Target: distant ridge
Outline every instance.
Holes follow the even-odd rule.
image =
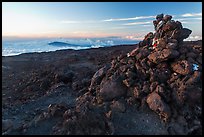
[[[57,47],[66,46],[79,46],[81,45],[70,44],[65,42],[61,42],[55,41],[56,42],[52,42],[48,43],[48,45],[57,46]]]

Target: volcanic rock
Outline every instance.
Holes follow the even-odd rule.
[[[115,98],[123,96],[126,94],[126,88],[119,79],[115,80],[111,80],[104,83],[104,86],[103,84],[99,92],[99,96],[101,96],[102,97],[104,101],[109,101]]]
[[[160,96],[155,92],[154,92],[150,94],[149,94],[147,98],[147,102],[150,108],[151,109],[160,115],[164,121],[168,120],[168,119],[170,116],[171,115],[169,106],[163,101],[162,100]]]
[[[184,75],[186,75],[190,73],[192,69],[191,65],[188,61],[184,60],[180,61],[172,63],[172,69],[177,73]]]

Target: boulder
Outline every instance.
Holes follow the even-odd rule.
[[[171,66],[174,72],[175,71],[177,73],[182,74],[180,75],[185,75],[189,74],[192,70],[192,67],[190,63],[186,60],[180,60],[182,61],[178,61],[171,64]]]
[[[156,20],[158,20],[158,21],[163,19],[164,14],[162,13],[163,14],[159,14],[156,16]]]
[[[189,35],[193,32],[191,30],[186,28],[181,28],[183,29],[176,30],[172,37],[173,39],[177,39],[178,41],[179,42],[180,42],[189,37]]]
[[[99,96],[101,96],[102,97],[104,101],[111,101],[112,99],[120,97],[125,95],[127,91],[127,89],[124,85],[121,80],[110,80],[108,81],[107,81],[103,84],[101,88],[100,87]]]
[[[167,21],[166,25],[165,23],[162,29],[164,32],[171,31],[175,30],[177,27],[177,25],[175,21],[174,20],[171,20]]]
[[[93,76],[91,80],[91,83],[89,89],[90,91],[95,89],[94,86],[98,85],[101,81],[102,79],[105,75],[107,71],[110,67],[111,66],[107,65],[103,67],[96,72]]]
[[[159,114],[161,119],[165,121],[167,121],[169,119],[170,115],[171,115],[169,106],[162,100],[158,93],[154,92],[150,93],[152,94],[149,94],[146,101],[150,109],[154,111]]]
[[[164,61],[168,61],[166,60],[171,59],[178,57],[179,56],[179,52],[177,50],[169,49],[163,49],[163,50],[151,53],[148,57],[149,60],[156,64],[160,63]]]
[[[165,22],[170,21],[172,18],[172,16],[170,15],[165,15],[163,19]]]
[[[139,51],[139,47],[136,47],[135,49],[130,52],[130,56],[135,56]]]
[[[183,27],[180,21],[176,21],[177,27],[177,29],[182,29]]]

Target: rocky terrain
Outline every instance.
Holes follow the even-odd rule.
[[[111,60],[115,58],[120,55],[124,55],[128,52],[134,49],[137,45],[120,45],[122,46],[117,46],[94,49],[80,50],[77,51],[73,50],[62,50],[53,52],[43,53],[31,53],[23,54],[15,56],[2,57],[2,123],[2,134],[51,134],[52,128],[56,123],[43,122],[49,127],[46,131],[45,126],[39,127],[38,130],[35,128],[31,131],[24,133],[23,130],[25,125],[31,123],[34,118],[47,109],[49,105],[56,104],[62,104],[72,108],[76,105],[75,101],[77,97],[86,93],[91,82],[91,79],[95,72],[106,64],[110,64]]]
[[[158,28],[159,21],[159,17],[153,22],[157,31],[155,34],[151,33],[147,34],[142,42],[136,45],[124,45],[94,49],[81,50],[77,51],[73,50],[64,50],[46,53],[35,53],[23,54],[11,57],[2,57],[2,134],[35,135],[48,135],[52,134],[59,135],[191,135],[202,135],[202,47],[202,41],[194,41],[188,42],[183,40],[191,34],[191,30],[182,27],[181,23],[172,21],[170,15],[161,18],[165,22],[162,27]],[[158,37],[158,43],[152,47],[154,39]]]

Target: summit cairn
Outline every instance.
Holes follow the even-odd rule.
[[[96,73],[92,79],[91,85],[89,89],[91,94],[95,96],[99,104],[103,104],[103,102],[108,102],[122,99],[127,103],[132,105],[137,104],[142,108],[146,103],[148,107],[160,117],[160,119],[166,123],[170,123],[178,117],[182,117],[184,123],[186,122],[192,128],[183,128],[180,134],[189,134],[195,131],[201,130],[201,125],[190,125],[194,121],[201,121],[201,111],[202,79],[202,48],[201,46],[186,44],[183,40],[189,37],[192,31],[189,29],[183,27],[181,22],[172,20],[172,15],[167,15],[159,14],[153,22],[155,32],[148,33],[135,49],[126,55],[121,55],[113,60],[112,61],[110,66],[106,66],[102,68]],[[174,134],[171,132],[169,128],[169,134]]]

